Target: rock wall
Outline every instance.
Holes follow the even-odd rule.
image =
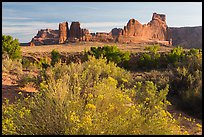
[[[59,44],[65,43],[66,39],[67,41],[69,31],[68,24],[67,22],[62,22],[64,23],[59,23]]]
[[[202,48],[202,26],[197,26],[199,27],[178,27],[180,28],[170,27],[169,30],[169,34],[172,39],[172,44],[173,46],[177,46],[179,45],[185,48]]]
[[[142,25],[141,23],[134,19],[130,19],[129,21],[122,31],[122,36],[121,34],[118,38],[118,41],[121,43],[146,43],[153,42],[154,44],[155,40],[157,43],[164,43],[162,44],[166,45],[166,43],[171,43],[168,41],[170,41],[168,33],[168,28],[166,24],[166,16],[163,14],[161,14],[153,13],[152,20],[147,24]]]
[[[91,33],[86,29],[80,27],[80,23],[78,22],[72,22],[70,26],[70,30],[69,31],[68,23],[66,22],[59,23],[59,30],[52,30],[48,29],[39,31],[32,41],[35,45],[46,44],[58,44],[70,42],[86,41],[101,42],[109,42],[130,43],[143,43],[152,44],[156,43],[164,45],[171,45],[168,28],[166,22],[166,15],[162,14],[153,13],[152,19],[149,23],[142,25],[141,23],[134,19],[130,19],[127,24],[123,29],[121,28],[115,28],[113,29],[108,33],[101,32]]]
[[[37,35],[33,38],[32,38],[31,42],[36,46],[43,45],[47,45],[58,44],[59,42],[59,30],[45,29],[40,29],[42,30],[38,31]]]
[[[82,30],[80,26],[80,23],[78,22],[72,22],[70,28],[70,34],[69,41],[74,42],[81,40],[82,36]]]

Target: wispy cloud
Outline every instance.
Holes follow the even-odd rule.
[[[82,22],[80,23],[82,27],[83,26],[89,28],[104,27],[114,27],[123,26],[127,23],[125,22],[86,22],[84,23]]]
[[[37,21],[21,22],[15,22],[6,21],[2,22],[2,33],[7,35],[16,36],[19,40],[21,42],[28,42],[37,34],[38,30],[43,29],[49,28],[52,29],[58,29],[58,23],[54,23],[44,22]],[[25,36],[27,37],[24,37]]]
[[[124,24],[125,26],[127,22],[86,22],[84,23],[82,22],[80,23],[82,28],[86,28],[87,29],[91,32],[98,32],[96,31],[101,32],[108,32],[112,30],[110,29],[117,28],[123,28]]]
[[[2,17],[2,20],[32,20],[32,18],[22,17]]]
[[[12,33],[20,32],[24,30],[36,30],[48,28],[54,29],[58,29],[58,23],[54,23],[44,22],[37,21],[23,22],[15,22],[6,21],[2,22],[2,31],[5,32],[6,30],[7,34],[9,30],[10,31],[11,31],[13,32],[9,32],[10,33],[14,32]],[[13,29],[13,31],[11,30]]]

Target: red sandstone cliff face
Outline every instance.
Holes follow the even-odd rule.
[[[166,24],[166,16],[162,14],[153,13],[152,20],[147,24],[142,25],[141,23],[134,19],[129,20],[129,21],[122,31],[122,36],[121,34],[118,38],[118,41],[121,43],[160,43],[166,45],[170,44],[168,36],[168,28]]]
[[[80,26],[80,23],[78,22],[72,22],[70,28],[70,34],[69,41],[74,42],[81,40],[82,36],[82,30]]]
[[[112,32],[107,33],[101,32],[91,33],[86,29],[80,27],[80,23],[78,22],[72,22],[69,30],[67,22],[60,23],[59,26],[59,31],[57,30],[54,31],[49,29],[39,31],[37,35],[32,41],[35,45],[46,44],[59,44],[68,42],[87,41],[108,42],[130,43],[139,43],[154,44],[171,45],[171,43],[169,40],[169,34],[168,28],[166,24],[166,16],[162,14],[153,13],[152,20],[147,24],[142,25],[141,23],[134,19],[130,19],[126,26],[124,26],[124,29],[119,28],[115,28],[110,31]]]
[[[59,23],[59,44],[63,43],[67,40],[69,31],[68,24],[67,22],[62,22],[64,23]]]
[[[90,31],[86,29],[82,29],[82,39],[80,40],[85,41],[91,41],[92,39],[92,35],[88,32]]]

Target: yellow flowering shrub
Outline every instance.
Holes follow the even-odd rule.
[[[39,92],[28,98],[20,101],[10,106],[7,104],[3,104],[3,134],[11,134],[44,135],[98,135],[102,134],[111,135],[123,135],[132,134],[136,135],[163,134],[183,134],[180,129],[179,124],[171,115],[166,109],[166,105],[170,104],[166,99],[166,95],[168,92],[168,86],[164,89],[158,91],[156,85],[148,80],[146,83],[137,82],[134,87],[120,87],[123,83],[122,81],[128,82],[132,80],[128,72],[122,69],[117,67],[112,63],[107,64],[104,59],[95,59],[93,58],[82,64],[61,65],[57,64],[53,67],[49,68],[45,71],[41,82],[39,85]]]

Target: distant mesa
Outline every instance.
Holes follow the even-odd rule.
[[[172,45],[179,45],[185,48],[201,48],[202,50],[202,26],[197,26],[195,27],[173,27],[169,28],[170,37],[171,37],[173,41],[172,40]]]
[[[72,22],[69,29],[68,24],[68,22],[65,22],[59,23],[59,30],[45,29],[40,30],[35,37],[31,39],[30,45],[34,46],[43,45],[62,44],[71,42],[74,43],[79,41],[106,42],[124,43],[147,44],[159,44],[168,46],[172,45],[172,41],[170,37],[169,30],[169,29],[166,23],[166,15],[162,14],[153,13],[152,19],[149,23],[145,24],[142,25],[141,23],[134,19],[130,19],[127,24],[124,28],[114,28],[108,33],[104,33],[98,32],[94,33],[90,33],[89,30],[80,27],[80,23],[78,22]]]

